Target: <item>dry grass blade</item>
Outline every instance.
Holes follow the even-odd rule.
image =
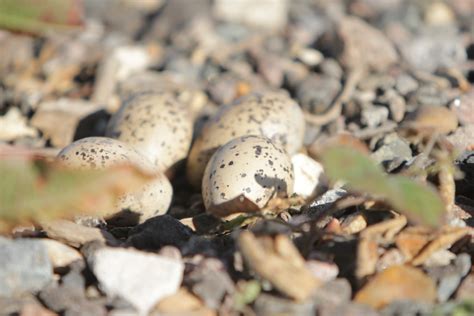
[[[358,245],[357,254],[356,277],[360,279],[364,277],[375,273],[377,261],[378,261],[378,253],[377,249],[379,244],[385,244],[392,243],[396,234],[407,224],[407,218],[404,216],[397,216],[399,217],[370,226],[361,232],[360,239]]]
[[[417,256],[413,259],[411,263],[416,266],[422,264],[435,252],[439,250],[448,248],[454,243],[472,231],[472,228],[466,227],[445,227],[438,233],[436,237],[425,246]]]
[[[379,257],[378,252],[378,246],[375,241],[364,237],[359,240],[357,250],[357,258],[356,269],[355,274],[358,279],[361,279],[367,276],[374,274],[376,270],[376,265]]]
[[[266,241],[262,242],[249,231],[245,231],[240,234],[238,244],[244,258],[248,264],[258,275],[272,283],[276,289],[295,300],[302,301],[308,298],[320,283],[303,264],[304,260],[294,246],[289,240],[283,241],[288,238],[285,236],[278,236],[275,241]]]

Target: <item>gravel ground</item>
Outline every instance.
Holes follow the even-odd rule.
[[[65,147],[85,137],[114,137],[129,143],[139,154],[123,151],[129,162],[135,155],[155,155],[149,160],[158,166],[161,178],[145,194],[161,192],[146,201],[137,196],[125,198],[126,212],[114,217],[83,216],[19,226],[0,237],[0,315],[442,315],[474,315],[474,229],[474,42],[473,3],[469,0],[434,1],[382,0],[321,1],[299,0],[153,0],[147,1],[83,0],[83,28],[69,32],[56,31],[32,35],[0,28],[0,160],[12,147],[52,159]],[[430,228],[376,200],[328,180],[318,158],[323,145],[334,139],[358,144],[387,174],[413,177],[437,188],[447,210],[440,228]],[[259,161],[261,154],[276,179],[266,177],[267,168],[254,176],[259,188],[278,185],[270,202],[261,207],[268,194],[253,187],[245,188],[238,204],[217,205],[233,187],[249,183],[243,170],[236,179],[229,168]],[[142,95],[158,96],[150,101],[156,112],[137,107],[122,115],[123,107]],[[245,137],[220,148],[205,168],[209,153],[193,164],[195,152],[216,148],[239,136]],[[268,137],[275,148],[246,147],[245,142],[267,142],[248,133]],[[231,112],[232,104],[243,104],[253,113]],[[235,217],[236,208],[244,212],[257,211],[258,216]],[[210,179],[216,174],[220,180],[201,185],[203,174]],[[277,107],[290,109],[271,116]],[[140,145],[149,136],[152,145]],[[285,199],[294,192],[299,198]],[[287,184],[294,181],[293,192]]]

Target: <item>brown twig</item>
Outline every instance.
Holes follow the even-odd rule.
[[[362,76],[363,72],[361,68],[357,68],[349,71],[346,81],[341,92],[335,100],[329,111],[325,113],[320,115],[316,115],[311,113],[307,111],[304,111],[305,119],[310,124],[322,126],[327,124],[333,121],[338,118],[341,114],[343,108],[343,104],[347,102],[350,98],[358,83]]]

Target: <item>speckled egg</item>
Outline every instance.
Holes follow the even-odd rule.
[[[273,143],[270,139],[260,136],[251,135],[237,138],[220,147],[213,155],[206,167],[202,183],[202,192],[206,210],[213,215],[222,217],[238,212],[254,212],[264,207],[272,197],[284,197],[292,195],[294,179],[291,159],[284,149]]]
[[[158,72],[154,71],[144,71],[132,75],[121,81],[118,87],[118,94],[122,100],[126,100],[135,95],[144,93],[157,92],[167,92],[172,93],[177,100],[188,108],[193,117],[196,117],[208,102],[208,96],[199,87],[195,82],[191,82],[184,76],[182,74],[170,71],[162,71]]]
[[[107,131],[107,136],[120,140],[130,145],[142,154],[157,166],[159,170],[166,171],[171,167],[186,157],[192,140],[192,130],[193,124],[192,119],[187,108],[178,102],[172,93],[144,93],[135,96],[123,104],[117,113],[115,113],[110,122]]]
[[[107,215],[106,217],[112,220],[117,225],[131,225],[142,222],[151,217],[163,214],[168,210],[171,200],[173,191],[170,183],[164,175],[142,155],[126,144],[118,140],[102,137],[89,137],[74,142],[60,151],[57,158],[58,161],[67,167],[81,170],[102,169],[122,164],[130,164],[136,166],[144,171],[157,174],[157,178],[140,189],[136,192],[130,193],[124,196],[119,200],[116,212]]]
[[[237,137],[248,135],[260,135],[271,139],[275,144],[280,145],[290,154],[297,152],[301,147],[303,143],[305,122],[303,114],[298,104],[283,93],[272,92],[263,94],[253,94],[238,100],[234,103],[220,108],[216,115],[207,122],[192,148],[187,161],[187,174],[189,182],[196,187],[200,185],[206,164],[216,149],[220,146]]]

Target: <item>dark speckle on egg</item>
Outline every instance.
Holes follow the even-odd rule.
[[[193,123],[188,108],[184,105],[178,102],[174,94],[165,92],[151,92],[136,95],[123,104],[117,113],[114,114],[107,129],[107,135],[118,139],[130,145],[145,156],[161,170],[165,170],[186,157],[191,143]]]
[[[261,148],[247,148],[254,154],[252,158],[257,159],[264,154],[268,157],[269,153],[262,152],[264,146],[274,143],[283,147],[278,149],[279,153],[287,152],[292,155],[301,148],[303,141],[305,121],[300,106],[284,93],[270,93],[263,94],[251,94],[238,100],[231,104],[219,107],[218,111],[205,125],[192,148],[187,161],[187,171],[188,179],[192,185],[197,186],[201,183],[204,170],[213,152],[221,146],[238,137],[253,135],[267,137],[266,141],[262,142]],[[236,157],[240,157],[246,153],[239,152],[232,154]],[[241,143],[247,142],[244,138]]]
[[[264,207],[270,198],[275,195],[284,197],[292,194],[293,183],[292,168],[290,157],[285,151],[280,152],[273,146],[269,146],[267,138],[252,135],[239,138],[233,140],[218,149],[213,155],[206,168],[202,186],[203,198],[207,210],[218,216],[225,216],[229,210],[223,206],[223,210],[219,211],[219,205],[226,205],[231,201],[239,203],[242,194],[260,208]],[[234,205],[234,211],[244,211],[248,204]],[[279,164],[274,163],[276,156],[281,160]],[[235,155],[237,151],[240,155],[237,159]],[[210,179],[208,175],[212,175],[212,183]],[[255,155],[256,149],[260,154]],[[225,166],[233,166],[226,169]],[[268,159],[269,155],[273,159]]]

